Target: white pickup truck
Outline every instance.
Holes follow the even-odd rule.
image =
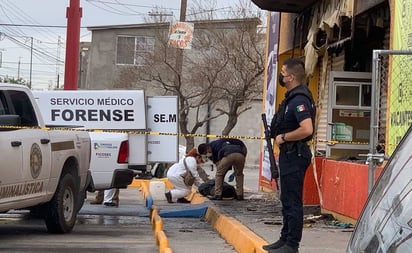
[[[37,105],[30,90],[26,86],[0,83],[0,206],[0,212],[6,212],[13,209],[28,209],[39,214],[44,218],[48,231],[54,233],[65,233],[71,231],[75,223],[78,211],[83,204],[85,193],[91,179],[89,170],[90,156],[90,140],[89,133],[82,131],[51,130],[46,127]]]

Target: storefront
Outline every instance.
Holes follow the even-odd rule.
[[[345,1],[301,1],[299,7],[288,9],[287,13],[281,11],[288,2],[293,5],[296,1],[263,1],[253,0],[257,6],[272,11],[280,11],[279,62],[288,57],[300,57],[304,59],[309,80],[309,88],[317,95],[318,111],[316,135],[314,140],[316,160],[308,171],[305,185],[304,204],[320,204],[325,212],[338,213],[355,221],[368,195],[368,167],[365,163],[370,149],[370,139],[371,117],[379,117],[379,133],[376,137],[379,144],[385,144],[386,134],[387,79],[389,68],[383,63],[378,90],[379,94],[372,94],[372,54],[374,49],[389,49],[391,21],[389,2],[384,0],[364,1],[349,0]],[[261,190],[271,190],[275,189],[272,181],[262,174],[260,184]],[[337,203],[342,203],[344,198],[346,203],[351,201],[357,208],[348,214]],[[373,95],[380,95],[379,115],[374,111],[371,103]],[[279,104],[285,92],[277,89],[275,105]],[[294,33],[293,38],[283,39],[281,35],[290,33],[292,27]],[[381,169],[375,169],[374,179],[379,173]],[[332,209],[339,206],[339,210]]]

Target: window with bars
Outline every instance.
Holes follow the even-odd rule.
[[[154,45],[155,41],[154,37],[142,36],[122,36],[117,36],[117,55],[116,64],[123,65],[136,65],[140,66],[145,65],[148,60],[152,55],[154,51]]]

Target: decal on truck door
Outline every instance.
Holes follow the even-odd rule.
[[[34,180],[35,179],[40,175],[40,174],[42,166],[42,155],[41,150],[38,144],[36,143],[35,143],[31,146],[30,157],[30,164],[31,174]]]
[[[72,141],[63,141],[61,142],[57,142],[51,143],[51,151],[58,151],[74,149],[75,147],[74,142]]]

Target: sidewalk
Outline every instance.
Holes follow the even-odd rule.
[[[258,169],[245,168],[244,172],[245,176],[245,201],[228,200],[220,201],[213,201],[214,205],[221,214],[231,217],[237,220],[256,235],[268,243],[276,241],[279,237],[282,224],[281,205],[277,195],[273,193],[258,192]],[[335,253],[345,253],[348,242],[353,231],[353,228],[346,228],[342,225],[349,225],[347,224],[342,224],[333,220],[329,215],[321,215],[319,206],[305,206],[304,210],[305,220],[302,239],[299,251],[301,253],[318,253],[322,252]]]
[[[200,208],[189,211],[197,215],[201,212],[206,212],[206,218],[209,222],[222,237],[239,252],[246,253],[252,252],[259,253],[265,253],[261,246],[275,241],[279,238],[280,230],[282,226],[281,206],[277,196],[273,193],[258,192],[258,170],[249,168],[244,170],[245,178],[245,200],[241,201],[231,200],[211,201],[197,193],[196,196],[206,203],[200,205],[191,205]],[[317,206],[305,206],[304,210],[305,214],[305,221],[302,240],[299,253],[317,253],[321,252],[336,253],[345,253],[347,244],[354,228],[344,228],[346,224],[342,224],[334,220],[329,216],[320,214],[320,208]],[[174,215],[177,213],[164,201],[156,201],[156,203],[163,211],[169,210],[168,214],[162,215]],[[178,211],[179,215],[185,215],[188,207],[189,206],[183,205],[182,210]],[[198,204],[200,201],[194,201]]]
[[[280,202],[264,193],[246,192],[246,201],[241,201],[231,200],[215,201],[212,207],[225,216],[234,218],[251,231],[257,236],[264,240],[264,244],[274,242],[279,238],[280,230],[282,226],[282,220]],[[325,216],[319,215],[319,208],[312,207],[305,207],[305,216],[306,220],[304,225],[303,236],[299,252],[302,253],[317,253],[321,252],[336,253],[345,253],[348,241],[354,228],[345,228],[341,225],[348,225],[332,221],[329,216]],[[236,245],[232,245],[239,250]],[[257,251],[255,252],[266,252],[264,251]]]

